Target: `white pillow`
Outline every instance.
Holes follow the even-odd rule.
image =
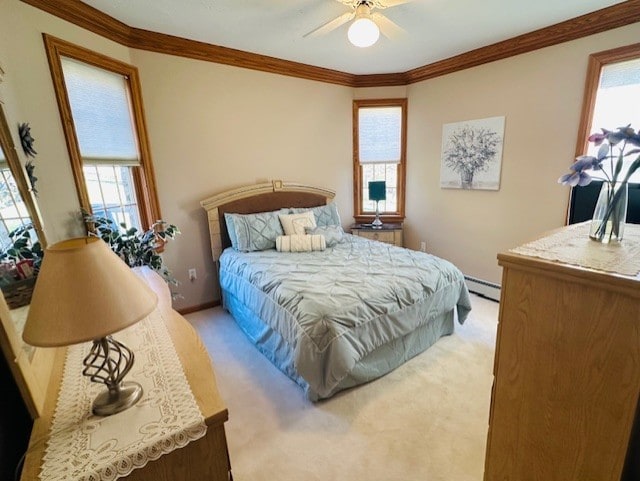
[[[323,235],[292,235],[278,236],[276,239],[276,250],[279,252],[300,252],[323,251],[326,247],[325,239]]]
[[[279,218],[283,228],[285,235],[306,235],[306,228],[316,228],[316,223],[314,213],[309,211],[303,213],[289,214],[280,214]]]

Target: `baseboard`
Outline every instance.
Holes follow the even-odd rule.
[[[489,282],[485,280],[465,275],[465,278],[469,291],[476,294],[489,299],[499,302],[500,296],[501,285]]]
[[[183,315],[214,307],[220,306],[221,304],[220,300],[212,301],[197,305],[178,309],[176,310],[179,314]]]

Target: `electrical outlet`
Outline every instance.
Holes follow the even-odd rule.
[[[196,280],[197,278],[196,268],[190,268],[188,271],[189,280],[192,282]]]
[[[420,244],[420,251],[425,252],[426,252],[426,241],[421,241]]]

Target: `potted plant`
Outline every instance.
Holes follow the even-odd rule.
[[[118,224],[110,218],[90,214],[85,212],[83,216],[89,234],[102,238],[121,259],[130,267],[146,266],[158,272],[167,283],[174,286],[178,283],[164,263],[160,254],[167,240],[174,239],[180,233],[179,229],[174,225],[161,220],[156,221],[148,230],[141,232],[136,227],[128,227],[123,223]]]
[[[10,309],[21,307],[30,303],[32,293],[37,275],[41,265],[44,252],[40,243],[34,233],[34,228],[32,224],[27,224],[17,228],[9,233],[10,244],[0,251],[0,284],[5,299]]]

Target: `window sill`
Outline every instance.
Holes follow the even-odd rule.
[[[406,217],[398,214],[384,214],[379,216],[383,223],[402,223],[404,220]],[[360,215],[355,215],[354,219],[356,223],[371,223],[375,218],[375,214],[362,214]]]

